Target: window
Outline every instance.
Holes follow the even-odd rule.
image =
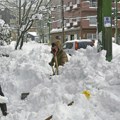
[[[98,1],[96,0],[88,0],[93,3]]]
[[[80,2],[80,0],[72,0],[72,3],[75,4],[79,4]]]
[[[72,6],[72,2],[68,2],[68,6]]]
[[[72,3],[75,4],[76,4],[76,0],[72,0]]]
[[[75,34],[74,37],[74,39],[77,39],[77,34]]]
[[[63,49],[71,49],[73,47],[73,43],[71,42],[72,43],[67,43],[63,45]]]
[[[65,37],[66,41],[70,41],[70,35],[66,35]]]
[[[89,20],[90,24],[95,24],[96,25],[97,24],[97,20],[96,17],[89,17],[90,22]]]
[[[80,0],[76,0],[76,3],[79,4],[80,4]]]
[[[71,35],[70,38],[72,40],[74,40],[74,35]]]
[[[84,42],[79,42],[79,49],[82,48],[86,49],[87,46],[93,46],[93,42],[91,41],[86,41]]]
[[[79,35],[78,34],[74,34],[74,39],[79,39]]]
[[[61,22],[57,22],[57,28],[60,28],[61,26]]]
[[[97,7],[97,0],[90,0],[90,6],[93,7]]]
[[[92,33],[88,33],[87,35],[87,39],[93,39],[91,40],[96,39],[96,34]]]

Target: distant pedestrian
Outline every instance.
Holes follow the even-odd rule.
[[[53,57],[50,63],[48,64],[53,67],[55,65],[57,72],[58,75],[58,68],[59,66],[63,66],[68,60],[67,54],[63,51],[61,44],[61,41],[59,40],[56,41],[51,44],[52,45],[51,50],[52,55],[53,53]],[[53,74],[55,74],[54,71]]]
[[[3,115],[6,116],[7,114],[7,108],[6,103],[0,103],[0,107]],[[0,87],[0,95],[3,96],[5,95],[3,94],[1,86]]]

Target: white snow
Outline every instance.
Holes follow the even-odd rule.
[[[0,26],[3,26],[5,23],[5,21],[1,19],[0,20]]]
[[[29,32],[27,33],[33,36],[38,36],[37,33],[38,32]]]
[[[8,103],[8,98],[0,95],[0,103]]]
[[[1,115],[0,120],[44,120],[48,117],[52,115],[52,120],[120,120],[120,93],[119,95],[120,87],[120,47],[113,42],[113,61],[109,62],[105,60],[106,51],[104,50],[97,54],[97,47],[88,47],[86,50],[82,49],[78,50],[69,60],[64,66],[65,67],[60,67],[60,75],[50,76],[52,73],[52,69],[48,64],[50,61],[52,56],[50,52],[50,46],[37,43],[33,41],[24,44],[22,50],[15,51],[14,48],[15,42],[8,46],[0,46],[0,53],[5,53],[9,54],[9,57],[0,57],[0,82],[3,91],[5,95],[9,101],[7,104],[9,114],[5,117]],[[31,92],[25,100],[20,99],[22,92]],[[82,92],[86,90],[90,92],[90,98],[88,99]],[[74,103],[70,106],[67,105],[74,100]]]

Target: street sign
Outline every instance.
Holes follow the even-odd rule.
[[[111,27],[111,17],[104,17],[104,27]]]

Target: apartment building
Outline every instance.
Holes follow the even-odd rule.
[[[62,41],[63,33],[64,32],[64,41],[68,40],[79,39],[85,38],[96,39],[96,31],[97,21],[96,17],[97,11],[97,0],[64,0],[64,31],[62,29],[62,23],[63,17],[61,13],[62,5],[56,6],[56,10],[52,12],[52,16],[54,19],[51,26],[52,26],[51,35],[51,40],[54,40],[56,37],[57,35]],[[60,18],[58,20],[57,14]]]
[[[51,29],[51,40],[55,40],[57,35],[58,37],[59,35],[59,39],[60,37],[62,42],[63,40],[63,31],[64,33],[64,41],[68,40],[79,39],[87,38],[92,39],[97,39],[97,0],[64,0],[64,32],[62,29],[63,26],[62,25],[63,17],[61,13],[62,7],[62,6],[59,0],[53,0],[55,4],[55,8],[54,12],[53,10],[51,15],[53,19],[52,18]],[[116,4],[116,0],[112,0],[112,36],[115,37],[116,29],[117,31],[119,39],[120,37],[120,1],[117,2],[117,7]],[[116,10],[117,8],[117,12]],[[117,26],[117,30],[116,28]],[[115,13],[116,12],[118,13]]]

